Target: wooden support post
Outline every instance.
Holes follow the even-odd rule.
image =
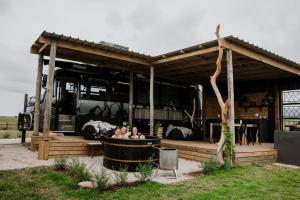
[[[25,94],[24,97],[24,104],[23,111],[25,114],[26,111],[28,99],[28,94]],[[24,128],[22,131],[21,139],[21,143],[25,143],[26,135],[26,131]],[[8,126],[7,127],[8,129]]]
[[[230,98],[230,102],[229,117],[229,127],[233,137],[232,138],[233,145],[235,145],[235,130],[234,125],[235,121],[234,102],[234,86],[233,71],[232,54],[232,50],[230,49],[226,49],[226,54],[227,72],[227,80],[228,94],[228,98]]]
[[[39,128],[40,110],[40,105],[41,87],[42,78],[43,66],[43,55],[39,54],[38,62],[37,73],[36,86],[35,95],[35,99],[34,116],[34,124],[33,135],[38,136],[39,134]]]
[[[39,143],[38,152],[38,160],[48,160],[49,152],[49,148],[50,144],[49,141],[42,141]]]
[[[129,93],[129,124],[132,128],[133,126],[133,73],[134,72],[130,71],[130,78]]]
[[[46,91],[46,101],[44,117],[43,132],[43,138],[44,140],[48,140],[49,136],[49,131],[51,116],[52,98],[53,91],[54,73],[55,64],[56,50],[56,41],[51,41],[50,56],[49,66],[47,82]]]
[[[206,129],[206,85],[202,85],[202,103],[201,118],[202,121],[201,122],[203,133],[203,139],[207,138]]]
[[[274,89],[273,87],[274,93],[274,106],[275,114],[274,118],[275,122],[274,121],[275,126],[275,130],[282,130],[281,125],[281,107],[280,109],[281,103],[281,92],[278,85],[278,81],[276,80],[274,84]]]
[[[150,101],[150,119],[149,117],[150,121],[150,136],[153,136],[154,134],[154,67],[152,66],[150,66],[150,91],[149,95]]]

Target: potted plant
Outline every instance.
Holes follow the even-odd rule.
[[[161,122],[157,121],[154,126],[154,130],[155,134],[159,137],[162,138],[163,134],[163,128]]]

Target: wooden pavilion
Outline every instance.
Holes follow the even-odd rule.
[[[39,55],[36,86],[35,102],[35,109],[34,134],[38,134],[39,115],[40,113],[39,107],[43,66],[43,57],[48,55],[50,60],[47,83],[46,107],[45,109],[43,131],[43,138],[46,142],[49,138],[50,113],[52,102],[52,92],[55,62],[56,58],[75,61],[130,72],[129,107],[129,121],[132,121],[133,113],[133,74],[137,73],[149,75],[150,79],[149,91],[150,103],[150,135],[153,135],[154,117],[154,78],[161,78],[179,83],[185,85],[194,85],[198,84],[203,86],[203,100],[202,123],[204,133],[207,136],[210,124],[217,120],[219,111],[217,103],[209,82],[211,76],[215,70],[215,64],[218,53],[218,45],[217,40],[215,40],[161,55],[155,56],[150,56],[127,50],[114,48],[101,44],[44,31],[33,44],[31,48],[31,53]],[[276,129],[281,129],[281,92],[282,88],[300,88],[299,78],[300,72],[300,65],[294,62],[235,37],[231,36],[222,38],[221,46],[225,48],[225,56],[222,62],[225,67],[218,80],[223,96],[229,94],[232,106],[230,112],[231,129],[234,131],[235,118],[240,119],[247,119],[257,117],[262,117],[268,119],[272,127],[268,132],[272,132]],[[269,103],[243,104],[242,99],[246,98],[250,103],[254,101],[261,102],[266,99],[273,103],[271,108]]]

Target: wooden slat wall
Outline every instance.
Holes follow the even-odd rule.
[[[246,108],[238,106],[238,99],[236,99],[235,102],[235,117],[241,119],[254,119],[256,118],[255,114],[257,113],[260,116],[264,116],[268,118],[268,108],[267,106],[259,107],[260,106],[254,107]],[[218,114],[220,114],[220,109],[218,105],[216,97],[206,97],[206,100],[204,105],[206,112],[206,119],[216,119],[218,118]],[[247,96],[250,102],[254,102],[258,105],[261,104],[261,100],[265,97],[266,93],[261,92],[263,93],[255,93],[244,95]]]
[[[254,152],[244,152],[236,153],[235,156],[235,163],[239,164],[243,164],[260,163],[271,163],[276,162],[277,158],[277,150],[273,149],[275,150],[270,150]]]
[[[91,153],[91,147],[89,152],[88,146],[88,142],[92,142],[90,141],[85,140],[79,141],[75,141],[71,139],[69,140],[57,140],[54,135],[49,137],[50,141],[46,143],[45,142],[42,137],[43,136],[32,136],[31,139],[31,149],[35,151],[39,151],[38,155],[39,153],[38,159],[43,160],[51,159],[64,156],[71,157],[85,156],[89,156]],[[102,146],[94,146],[93,148],[93,152],[94,156],[98,156],[103,154],[103,151]]]
[[[31,136],[31,143],[30,150],[34,151],[38,151],[40,142],[44,140],[43,139],[41,136]],[[55,139],[54,138],[53,136],[49,136],[49,140],[51,141]]]
[[[90,152],[89,151],[87,142],[61,141],[52,141],[51,143],[50,141],[49,151],[49,155],[48,157],[49,159],[58,157],[67,156],[68,157],[89,156]],[[101,146],[94,146],[93,148],[94,156],[97,156],[102,155],[103,151]]]
[[[277,150],[275,149],[266,149],[266,150],[243,152],[236,152],[235,154],[234,163],[237,164],[242,164],[261,163],[271,163],[276,162],[277,158]],[[203,161],[207,160],[211,157],[216,155],[216,150],[208,149],[204,149],[196,147],[193,147],[181,145],[169,144],[163,143],[162,146],[165,147],[172,148],[176,148],[178,151],[178,157],[190,160],[199,161]]]
[[[162,147],[173,148],[177,149],[178,151],[178,157],[190,160],[199,161],[203,161],[207,160],[211,157],[217,154],[215,149],[210,149],[202,148],[187,146],[172,144],[170,144],[162,143]]]

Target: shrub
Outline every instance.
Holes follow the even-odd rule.
[[[220,165],[217,161],[216,157],[214,156],[212,157],[208,160],[203,162],[202,167],[202,172],[207,175],[209,174],[213,174],[216,171],[220,169]]]
[[[128,168],[126,165],[123,169],[122,166],[119,171],[119,172],[114,171],[114,175],[115,179],[117,185],[123,185],[127,182],[128,178]]]
[[[76,178],[79,182],[83,181],[87,181],[91,180],[91,176],[92,177],[90,172],[88,168],[87,170],[86,164],[82,162],[80,162],[78,158],[73,158],[69,164],[69,171],[70,175]]]
[[[139,163],[139,164],[136,169],[136,173],[134,173],[134,176],[141,182],[145,182],[149,179],[153,172],[154,168],[151,162],[149,161],[150,162],[143,163]]]
[[[228,170],[232,168],[232,166],[230,162],[230,160],[226,159],[225,159],[223,164],[220,165],[220,169],[223,170]]]
[[[68,158],[66,157],[58,157],[60,158],[56,158],[54,161],[54,168],[57,170],[66,170],[67,168],[67,164]]]
[[[3,134],[3,138],[8,139],[11,137],[10,133],[8,132],[6,132]]]
[[[96,181],[98,185],[98,189],[101,191],[104,191],[106,188],[107,190],[109,179],[108,175],[105,169],[102,166],[102,169],[100,173],[96,173],[95,176],[95,181]]]
[[[220,164],[217,160],[215,156],[213,156],[208,160],[203,162],[202,167],[202,173],[208,175],[212,174],[219,170],[227,170],[231,168],[231,166],[228,160],[224,160],[226,161],[222,164]]]

